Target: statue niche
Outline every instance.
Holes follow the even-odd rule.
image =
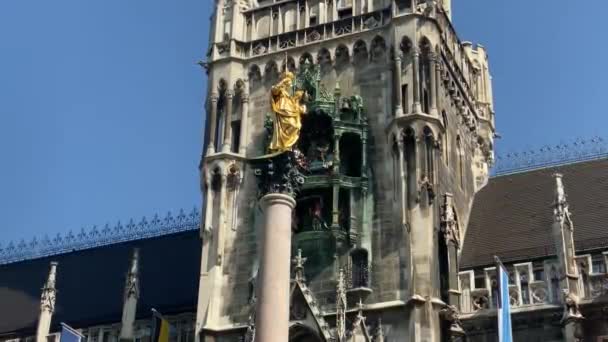
[[[307,114],[302,120],[302,124],[301,138],[298,147],[306,157],[308,161],[308,166],[310,174],[329,174],[334,164],[334,145],[333,138],[334,134],[332,118],[322,111],[317,110]]]

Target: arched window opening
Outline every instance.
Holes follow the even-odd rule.
[[[250,89],[257,89],[257,88],[260,84],[262,78],[260,68],[256,65],[252,65],[249,69],[248,75],[250,83]]]
[[[239,151],[241,125],[242,105],[242,89],[243,85],[241,80],[239,80],[235,88],[235,95],[232,100],[233,102],[232,109],[233,107],[233,112],[230,117],[232,118],[231,125],[231,152],[238,153]]]
[[[257,22],[256,28],[256,32],[257,38],[266,38],[270,36],[270,19],[268,11],[267,14],[260,17]]]
[[[317,62],[320,66],[322,71],[326,71],[331,67],[332,63],[331,55],[329,51],[325,47],[318,52],[317,57]]]
[[[412,8],[412,0],[396,0],[396,2],[398,13],[403,13],[408,9]]]
[[[595,275],[596,274],[606,273],[606,264],[603,255],[594,255],[592,259],[592,271]]]
[[[370,281],[368,253],[366,249],[362,248],[358,248],[351,252],[352,268],[352,284],[353,288],[370,287]]]
[[[277,80],[279,76],[279,72],[277,64],[275,61],[270,61],[266,64],[264,74],[265,72],[264,78],[266,83],[272,84],[273,83]]]
[[[284,32],[288,32],[293,31],[297,29],[297,12],[295,7],[289,7],[284,13],[283,24],[284,28]]]
[[[341,68],[345,67],[350,61],[350,57],[348,48],[344,45],[339,45],[337,48],[335,53],[336,67]]]
[[[300,57],[299,62],[299,66],[301,69],[313,65],[313,60],[312,55],[308,54],[310,53],[305,53]]]
[[[406,71],[406,65],[408,65],[411,59],[412,49],[412,42],[407,36],[403,36],[401,40],[400,46],[400,50],[402,54],[402,61],[401,59],[402,67],[402,72]],[[404,113],[409,113],[410,109],[409,83],[408,82],[409,78],[405,78],[405,81],[401,81],[401,105]],[[397,77],[402,77],[402,75],[397,75]]]
[[[385,41],[382,37],[378,36],[376,36],[373,40],[371,45],[371,49],[372,61],[378,63],[383,62],[385,61],[386,51],[386,45]]]
[[[457,177],[461,188],[464,189],[464,176],[465,178],[464,171],[464,151],[462,146],[462,142],[460,136],[457,136],[456,140],[457,156]]]
[[[430,113],[431,99],[431,69],[430,71],[431,66],[432,48],[430,43],[427,38],[423,38],[420,44],[419,86],[422,103],[422,108],[424,113]]]
[[[442,142],[442,148],[444,161],[447,167],[448,165],[449,167],[449,145],[450,143],[449,134],[448,119],[447,114],[444,109],[442,112],[442,123],[444,128],[444,132]]]
[[[423,133],[424,133],[425,149],[425,160],[424,171],[423,177],[426,176],[429,182],[434,183],[435,168],[434,163],[435,141],[433,133],[429,127],[425,127]]]
[[[404,161],[405,179],[407,198],[407,205],[415,204],[415,198],[417,195],[418,182],[417,175],[417,166],[416,141],[414,129],[408,128],[405,133],[404,138]]]
[[[399,152],[399,148],[398,143],[394,137],[393,141],[392,150],[393,174],[393,196],[394,204],[399,199],[400,179],[400,169]]]
[[[341,136],[340,141],[340,173],[350,177],[361,177],[362,169],[362,144],[360,138],[357,134],[346,133]]]
[[[529,285],[529,278],[528,273],[524,272],[520,274],[520,286],[521,290],[522,304],[526,305],[531,303],[530,302],[530,297],[529,290],[530,292]]]
[[[559,303],[560,301],[560,284],[559,279],[555,266],[552,266],[551,271],[551,287],[552,299],[552,303]]]
[[[218,86],[218,93],[219,95],[217,103],[217,118],[215,129],[215,143],[216,148],[220,149],[223,143],[224,135],[224,129],[226,113],[227,93],[227,84],[225,80],[221,79]]]
[[[361,65],[368,61],[368,53],[366,43],[360,40],[354,44],[353,51],[354,63],[357,65]]]
[[[281,70],[282,72],[286,71],[286,69],[291,72],[295,72],[297,68],[296,69],[296,64],[294,59],[292,58],[294,57],[288,57],[286,63],[284,60]]]

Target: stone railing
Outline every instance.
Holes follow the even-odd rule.
[[[550,304],[561,305],[561,295],[558,278],[554,277],[554,264],[546,261],[542,272],[534,273],[532,263],[524,263],[507,266],[511,270],[509,290],[511,308],[515,308]],[[474,313],[479,311],[497,309],[498,288],[496,278],[496,267],[491,267],[480,270],[460,272],[459,277],[459,282],[461,294],[461,312],[466,313]],[[477,285],[484,285],[477,288],[474,283],[477,275]],[[535,279],[539,276],[543,279]]]

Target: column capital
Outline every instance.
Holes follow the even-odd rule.
[[[248,103],[249,101],[249,94],[247,93],[243,93],[241,96],[241,102],[244,103]]]
[[[271,194],[280,194],[287,195],[293,198],[296,197],[305,179],[301,171],[304,169],[303,158],[301,152],[287,151],[280,154],[252,160],[254,173],[257,178],[259,191],[264,196]]]
[[[213,102],[217,102],[219,98],[219,94],[216,92],[212,92],[210,95],[210,100]]]

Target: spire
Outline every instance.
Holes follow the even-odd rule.
[[[554,221],[558,223],[566,224],[572,231],[573,227],[568,206],[563,179],[563,175],[559,173],[554,173],[553,176],[555,180],[555,186],[554,215]]]
[[[127,274],[124,296],[125,302],[129,297],[134,296],[137,300],[139,297],[139,280],[138,276],[139,260],[139,248],[134,248],[132,256],[129,270]]]
[[[37,331],[37,342],[46,342],[49,333],[52,316],[54,312],[56,297],[56,274],[58,263],[56,262],[50,262],[50,269],[47,280],[42,289],[40,308],[40,313]]]
[[[123,312],[122,316],[120,336],[121,339],[133,339],[135,315],[137,308],[137,302],[139,298],[139,281],[138,277],[139,259],[139,249],[135,248],[133,251],[129,269],[126,278],[126,282],[124,292]]]
[[[346,333],[346,321],[347,301],[345,284],[344,279],[344,273],[342,268],[340,268],[337,282],[336,295],[336,329],[337,341],[341,342],[345,341]]]

